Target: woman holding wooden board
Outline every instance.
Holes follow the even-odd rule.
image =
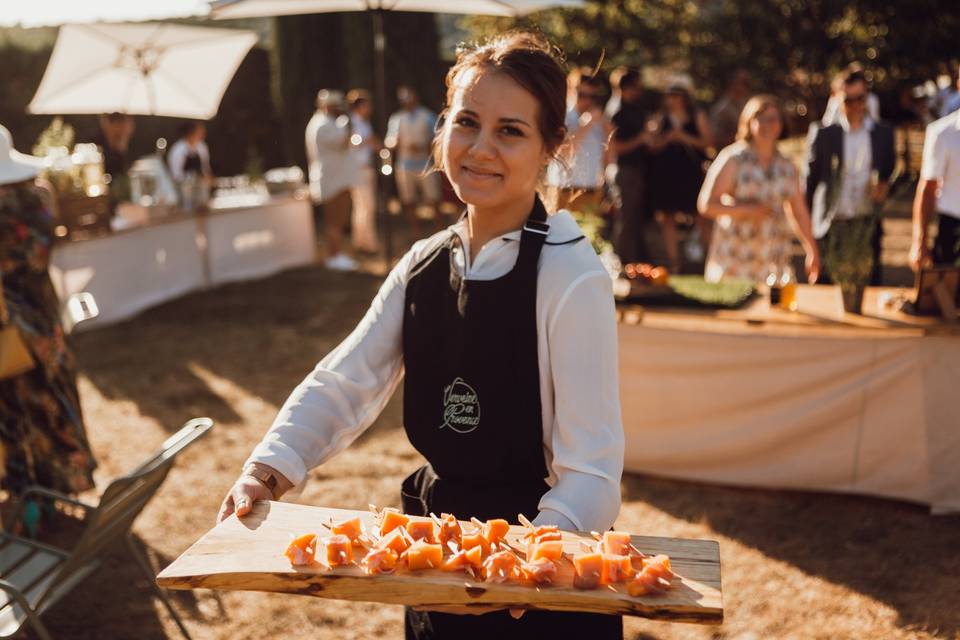
[[[404,425],[411,442],[429,463],[403,481],[403,511],[419,515],[448,512],[464,517],[515,519],[520,512],[539,524],[554,524],[569,530],[606,530],[619,514],[623,447],[618,391],[616,324],[610,279],[571,215],[564,210],[549,217],[537,193],[543,171],[565,140],[565,74],[548,44],[529,34],[512,34],[462,53],[447,77],[447,107],[435,143],[435,163],[445,173],[468,210],[458,223],[415,245],[392,270],[361,323],[294,391],[225,500],[219,516],[246,515],[255,500],[276,498],[357,437],[376,418],[402,380],[404,399]],[[621,638],[623,624],[618,616],[533,611],[515,620],[503,610],[474,616],[407,610],[407,638],[467,638],[560,637]]]

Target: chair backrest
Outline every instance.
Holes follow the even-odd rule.
[[[60,569],[54,583],[62,581],[94,559],[103,548],[124,536],[130,529],[134,521],[162,484],[177,455],[210,429],[214,422],[208,418],[196,418],[189,421],[176,433],[166,440],[154,454],[129,474],[113,480],[101,496],[98,506],[87,513],[84,531],[70,552],[70,556]]]

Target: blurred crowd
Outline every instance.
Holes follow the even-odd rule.
[[[708,282],[734,277],[759,281],[791,271],[797,239],[804,255],[807,281],[831,282],[830,270],[823,260],[837,232],[864,218],[879,220],[904,143],[895,144],[894,127],[913,129],[922,137],[923,128],[960,110],[960,83],[954,70],[950,84],[904,87],[881,111],[879,98],[871,89],[870,74],[855,62],[835,76],[823,116],[808,128],[803,160],[780,152],[790,116],[777,96],[760,94],[748,70],[737,69],[713,104],[700,105],[690,76],[677,74],[653,87],[639,68],[619,67],[607,76],[588,68],[575,68],[568,76],[567,142],[543,176],[548,206],[599,219],[604,239],[610,243],[622,263],[659,263],[674,273],[702,270]],[[440,228],[443,202],[457,201],[440,174],[432,171],[431,155],[437,114],[422,105],[412,87],[399,87],[400,110],[391,116],[384,140],[377,138],[370,121],[373,106],[369,92],[323,90],[318,94],[317,111],[306,130],[311,192],[325,236],[329,268],[348,270],[358,266],[353,256],[376,253],[383,248],[377,225],[377,171],[389,177],[406,226],[402,242],[407,244]],[[870,282],[879,283],[882,224],[876,222],[869,238],[873,258]],[[932,254],[917,244],[927,239],[918,222],[914,240],[915,266]],[[949,202],[941,208],[933,201],[932,208],[953,220]],[[956,251],[938,252],[937,260],[950,261]]]

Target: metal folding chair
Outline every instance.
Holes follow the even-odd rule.
[[[81,508],[85,513],[83,532],[71,549],[63,549],[5,533],[0,533],[0,638],[13,636],[27,625],[43,640],[52,639],[39,616],[99,566],[103,549],[122,537],[146,578],[175,621],[185,638],[190,639],[186,628],[165,594],[156,584],[153,570],[144,554],[134,541],[131,530],[134,521],[165,480],[177,454],[209,430],[214,423],[208,418],[197,418],[187,422],[180,430],[165,441],[158,451],[132,472],[111,482],[95,506],[41,487],[30,487],[20,497],[18,520],[28,497],[35,496]]]

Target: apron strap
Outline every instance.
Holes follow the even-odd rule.
[[[547,217],[546,210],[538,195],[531,213],[522,230],[518,258],[514,269],[515,275],[528,282],[532,282],[535,289],[537,274],[537,269],[540,253],[548,235],[549,225],[546,221]]]

